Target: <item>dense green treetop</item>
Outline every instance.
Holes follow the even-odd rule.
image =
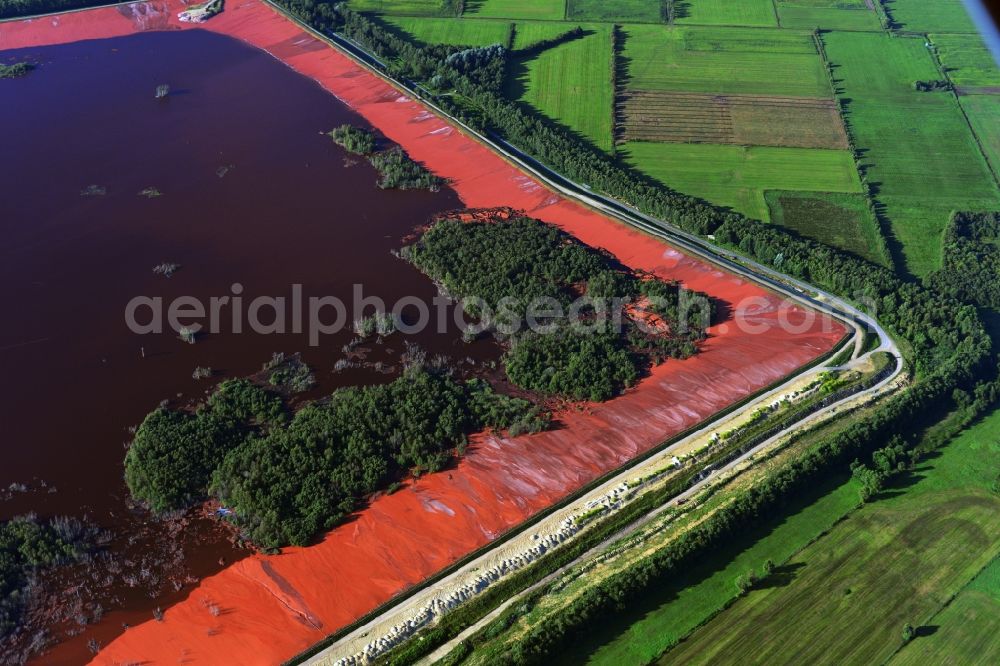
[[[413,366],[388,385],[340,388],[326,399],[306,404],[290,417],[280,395],[243,379],[223,382],[204,404],[192,411],[160,407],[148,415],[138,430],[125,459],[126,480],[133,496],[147,502],[156,512],[180,509],[211,494],[233,511],[232,520],[258,545],[269,548],[306,543],[353,511],[362,498],[403,478],[408,473],[438,470],[464,448],[467,435],[489,427],[517,434],[545,429],[549,417],[528,401],[496,393],[482,380],[456,381],[446,373]]]
[[[956,298],[1000,311],[1000,212],[987,213],[956,213],[950,221],[944,236],[942,269],[929,276],[928,282],[934,287]]]
[[[403,256],[440,284],[448,294],[466,300],[468,313],[486,320],[512,342],[503,362],[509,379],[520,388],[579,400],[605,401],[635,382],[648,366],[670,358],[683,358],[695,353],[711,316],[710,302],[703,296],[682,289],[679,284],[635,272],[623,266],[609,253],[588,246],[556,227],[524,216],[511,219],[492,218],[465,222],[450,218],[436,222],[416,243],[404,249]],[[665,319],[669,330],[643,330],[633,318],[612,316],[631,303]],[[524,327],[533,319],[536,326],[532,331]]]

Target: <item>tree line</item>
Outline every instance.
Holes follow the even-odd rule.
[[[934,288],[961,300],[1000,311],[1000,220],[1000,212],[985,213],[957,213],[953,215],[945,231],[942,252],[942,268],[929,276],[928,281]]]
[[[0,19],[18,17],[44,13],[59,12],[107,4],[107,0],[0,0]]]

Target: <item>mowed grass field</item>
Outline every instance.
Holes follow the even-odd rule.
[[[887,0],[884,4],[890,16],[906,32],[953,32],[976,33],[976,27],[965,9],[962,0]]]
[[[897,240],[901,243],[906,270],[919,277],[939,266],[942,232],[952,211],[988,209],[1000,205],[1000,193],[958,104],[950,92],[917,92],[912,81],[940,78],[922,38],[893,38],[884,34],[832,32],[823,37],[843,97],[849,100],[846,119],[869,167],[868,179],[875,184],[877,200],[882,203]]]
[[[612,151],[612,126],[613,92],[611,82],[612,57],[611,24],[589,24],[583,26],[590,34],[547,50],[530,59],[515,63],[512,67],[506,90],[508,97],[522,101],[544,115],[570,128],[603,150]]]
[[[769,210],[771,221],[812,239],[846,250],[875,263],[889,265],[890,259],[882,248],[881,235],[876,221],[867,203],[866,197],[860,194],[828,193],[772,190],[764,193]]]
[[[923,666],[927,664],[1000,664],[1000,559],[995,559],[937,615],[928,623],[935,628],[933,632],[925,631],[925,635],[908,644],[889,662],[894,666]]]
[[[777,19],[772,0],[685,0],[679,3],[675,21],[679,24],[742,26],[777,26]]]
[[[877,31],[882,29],[877,14],[867,6],[864,0],[775,0],[781,27],[785,28],[863,30]]]
[[[675,190],[702,198],[722,206],[727,206],[756,219],[770,220],[769,211],[764,195],[764,191],[773,189],[857,193],[862,189],[850,152],[843,150],[835,150],[704,144],[630,142],[621,147],[621,154],[628,163]]]
[[[961,613],[971,600],[961,601],[948,626],[948,600],[961,592],[1000,552],[1000,495],[993,488],[1000,466],[1000,412],[996,412],[961,435],[875,501],[850,514],[820,538],[779,567],[791,575],[755,589],[701,627],[662,657],[660,664],[757,663],[857,664],[886,662],[901,646],[903,625],[940,627],[930,637],[919,635],[900,655],[921,664],[996,663],[983,657],[977,641],[996,651],[997,636],[984,624],[962,627]],[[919,660],[919,652],[911,657],[907,652],[930,648],[939,632],[941,642],[951,637],[951,660]]]
[[[748,534],[746,542],[716,553],[688,572],[681,579],[650,589],[649,596],[634,603],[619,617],[609,621],[608,625],[579,641],[576,648],[556,661],[561,664],[596,664],[610,666],[649,663],[728,603],[736,593],[735,578],[749,569],[759,570],[765,560],[783,562],[830,527],[857,504],[857,486],[852,482],[840,480],[823,496],[806,506],[793,509],[785,516]]]
[[[980,35],[932,34],[930,37],[938,52],[938,56],[950,80],[960,87],[971,87],[1000,86],[1000,70]]]
[[[566,0],[466,0],[463,16],[520,19],[531,19],[560,20],[564,18],[566,7]]]
[[[628,66],[628,88],[639,90],[668,90],[688,92],[762,94],[828,98],[832,96],[827,75],[811,34],[802,32],[737,28],[683,28],[649,25],[631,25],[624,28],[625,36],[623,54]]]
[[[962,98],[961,103],[977,136],[990,164],[996,172],[1000,173],[1000,95],[970,95]]]
[[[427,44],[442,44],[462,46],[486,46],[494,44],[508,45],[513,24],[500,20],[486,20],[442,18],[433,18],[386,16],[384,20],[408,35],[413,40]]]
[[[566,18],[572,20],[601,21],[628,22],[660,22],[662,18],[662,2],[655,0],[567,0],[566,13]]]

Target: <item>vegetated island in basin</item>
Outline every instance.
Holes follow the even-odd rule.
[[[35,68],[34,64],[25,61],[21,61],[11,65],[0,63],[0,79],[7,79],[23,77],[29,73]]]
[[[523,397],[500,394],[483,378],[458,379],[444,364],[430,363],[410,345],[400,375],[389,384],[340,388],[325,398],[291,407],[280,385],[309,371],[285,366],[297,356],[267,365],[262,376],[224,381],[202,404],[175,409],[162,406],[148,415],[138,429],[125,457],[125,478],[132,495],[158,512],[178,509],[212,497],[222,504],[246,540],[264,549],[306,544],[356,510],[367,495],[396,487],[407,475],[436,471],[464,452],[469,435],[490,428],[514,436],[546,429],[551,415],[535,401],[542,398],[601,401],[611,398],[636,381],[652,364],[697,353],[711,309],[708,299],[672,283],[622,267],[611,255],[585,245],[554,226],[506,212],[468,221],[448,217],[435,223],[400,253],[454,296],[476,295],[502,316],[489,323],[506,350],[502,364],[510,382],[524,391]],[[602,330],[583,330],[602,314],[601,306],[586,306],[571,315],[542,317],[548,332],[515,329],[537,298],[568,306],[580,296],[596,299],[621,298],[621,322],[611,316]],[[485,314],[482,308],[469,310],[473,317]]]
[[[55,567],[88,559],[97,547],[104,544],[109,537],[100,530],[72,517],[56,517],[44,522],[30,514],[0,522],[0,645],[11,645],[5,640],[24,630],[21,621],[24,612],[31,602],[40,577],[50,574]],[[23,663],[18,660],[9,663]]]
[[[367,130],[344,124],[327,133],[334,142],[354,154],[365,156],[380,175],[378,186],[382,189],[425,189],[436,192],[446,183],[444,179],[432,173],[410,158],[400,146],[393,146],[379,152],[374,134]]]
[[[713,304],[707,297],[660,278],[624,267],[609,253],[587,246],[559,228],[525,216],[504,212],[509,220],[492,214],[470,221],[455,218],[438,220],[415,244],[403,248],[401,255],[436,282],[444,293],[458,299],[479,298],[494,316],[492,327],[505,338],[508,349],[503,359],[507,376],[514,385],[543,395],[598,402],[609,399],[633,383],[651,367],[669,358],[684,358],[695,354],[713,315]],[[559,316],[538,316],[546,303],[563,314]],[[533,307],[536,327],[524,326]],[[483,315],[475,305],[466,308],[474,317]]]

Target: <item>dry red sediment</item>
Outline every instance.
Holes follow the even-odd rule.
[[[265,50],[323,86],[436,173],[446,178],[469,208],[513,207],[569,231],[587,244],[608,249],[625,264],[684,284],[724,302],[730,315],[712,328],[698,356],[660,365],[634,389],[612,401],[560,415],[560,429],[521,438],[478,437],[455,469],[425,477],[392,494],[378,497],[353,519],[328,533],[319,545],[289,549],[280,555],[247,557],[204,581],[185,600],[167,609],[162,622],[152,620],[127,630],[99,653],[95,663],[218,663],[271,664],[285,660],[599,476],[749,394],[772,383],[831,348],[846,334],[843,326],[788,304],[760,287],[691,257],[555,194],[437,116],[257,0],[234,0],[222,14],[201,25],[182,24],[175,19],[183,4],[172,0],[92,10],[0,25],[0,50],[125,35],[144,30],[200,28],[231,36]]]

